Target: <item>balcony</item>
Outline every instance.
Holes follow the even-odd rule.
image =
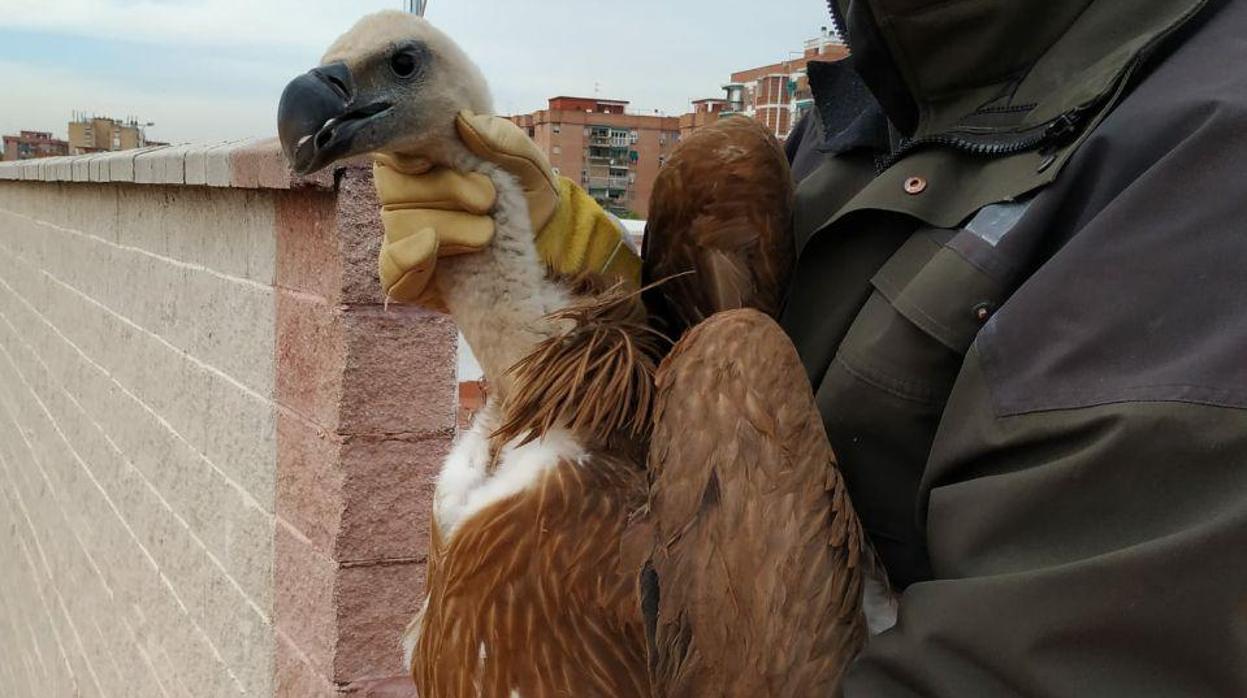
[[[626,190],[630,187],[632,183],[630,179],[626,177],[610,177],[590,176],[587,181],[588,188],[592,191],[596,190],[600,191],[603,190],[613,192]]]

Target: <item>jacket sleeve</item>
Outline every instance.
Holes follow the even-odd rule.
[[[847,696],[1247,696],[1247,428],[1247,411],[1238,408],[1181,402],[1128,402],[1007,417],[994,415],[980,357],[972,356],[950,405],[954,422],[941,434],[929,489],[927,518],[930,552],[937,580],[913,585],[903,595],[898,626],[873,640],[848,681]]]
[[[1160,158],[1138,155],[1140,118],[1107,125],[1104,137],[1088,143],[1083,162],[1057,182],[1068,239],[985,325],[964,363],[940,423],[920,492],[920,524],[924,525],[935,579],[910,586],[902,596],[898,625],[873,639],[846,679],[846,696],[1247,696],[1247,247],[1240,176],[1247,108],[1223,105],[1194,108],[1183,128],[1155,131],[1170,140],[1147,144]],[[1135,147],[1110,167],[1114,138]]]

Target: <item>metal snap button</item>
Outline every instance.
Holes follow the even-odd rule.
[[[983,323],[990,319],[992,312],[992,306],[988,303],[981,303],[973,307],[973,313],[975,318],[978,322]]]
[[[913,176],[906,179],[904,183],[904,189],[907,194],[914,195],[922,194],[928,186],[927,180],[920,176]]]

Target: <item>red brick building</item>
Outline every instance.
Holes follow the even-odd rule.
[[[805,68],[810,61],[836,61],[848,56],[848,49],[835,31],[825,28],[819,37],[807,41],[799,57],[768,65],[733,73],[728,84],[724,85],[730,110],[744,113],[757,119],[768,126],[781,140],[787,137],[804,111],[814,106]]]
[[[725,98],[706,98],[692,101],[693,111],[680,117],[680,132],[683,139],[697,129],[711,124],[717,121],[722,115],[731,111],[731,104]]]
[[[681,118],[673,117],[629,114],[626,109],[629,101],[560,96],[549,99],[547,109],[510,118],[526,131],[543,150],[558,173],[577,182],[608,210],[618,215],[646,215],[654,181],[658,171],[680,138],[682,127]]]
[[[67,141],[53,138],[50,132],[29,131],[23,130],[17,135],[3,135],[3,161],[9,161],[69,155],[69,145]]]

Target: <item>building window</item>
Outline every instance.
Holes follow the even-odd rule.
[[[552,126],[552,130],[554,134],[560,134],[561,132],[561,124],[555,124]]]
[[[560,176],[561,172],[559,167],[551,167],[552,171],[555,176]]]
[[[634,144],[638,143],[639,139],[639,132],[636,130],[632,130],[630,134],[630,144]]]
[[[552,149],[553,154],[557,155],[561,154],[562,150],[560,145],[554,145]]]

